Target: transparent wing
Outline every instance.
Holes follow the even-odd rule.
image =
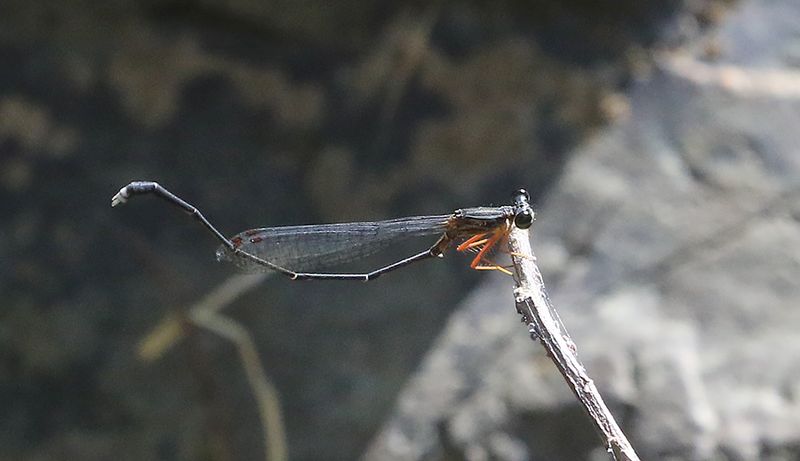
[[[293,271],[307,271],[323,267],[333,266],[369,256],[398,241],[414,237],[440,235],[444,233],[450,215],[438,215],[403,218],[383,221],[312,225],[272,227],[248,230],[234,236],[231,241],[244,251]],[[263,272],[271,269],[247,259],[235,255],[223,245],[217,251],[217,259],[231,261],[245,272]]]

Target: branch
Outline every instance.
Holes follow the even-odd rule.
[[[509,237],[509,246],[515,271],[514,275],[516,286],[514,292],[517,312],[521,314],[523,323],[527,324],[532,340],[539,340],[575,395],[581,403],[604,439],[607,449],[617,461],[640,461],[635,452],[603,401],[594,383],[578,359],[575,346],[562,324],[546,293],[541,274],[535,262],[536,260],[531,248],[528,231],[514,227]]]
[[[278,392],[268,377],[259,358],[255,343],[246,328],[219,312],[224,308],[266,279],[269,273],[263,273],[254,275],[238,275],[231,277],[207,294],[182,314],[169,314],[139,343],[138,354],[143,361],[148,362],[158,359],[169,349],[180,341],[186,334],[185,323],[189,322],[211,331],[233,343],[237,349],[256,402],[263,433],[263,443],[265,451],[265,459],[269,461],[285,461],[288,457],[287,441]]]
[[[258,406],[258,412],[261,420],[266,461],[284,461],[288,459],[288,453],[287,440],[280,405],[280,401],[277,390],[268,378],[260,360],[255,343],[245,327],[220,313],[206,312],[201,315],[194,315],[191,320],[196,324],[216,333],[234,343],[240,356],[250,386]]]
[[[230,277],[207,294],[203,298],[188,309],[188,315],[189,319],[206,316],[211,316],[229,305],[235,300],[260,284],[271,273],[261,273],[252,275],[237,275]],[[185,334],[185,329],[183,324],[186,315],[168,314],[140,342],[138,348],[139,358],[146,362],[150,362],[159,358],[168,350],[179,342]]]

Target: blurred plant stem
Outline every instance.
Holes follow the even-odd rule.
[[[288,448],[278,392],[267,375],[261,362],[255,342],[245,327],[218,312],[265,280],[270,273],[251,275],[237,275],[229,278],[188,309],[185,315],[174,313],[169,314],[147,335],[141,341],[138,348],[138,357],[145,362],[151,362],[158,359],[185,337],[188,331],[186,322],[206,329],[232,342],[236,347],[254,397],[256,401],[263,432],[263,441],[265,452],[265,459],[269,461],[285,461],[288,457]]]

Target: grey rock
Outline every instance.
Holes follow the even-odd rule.
[[[532,239],[549,290],[588,370],[636,448],[645,459],[796,459],[800,433],[800,361],[800,312],[798,201],[800,197],[800,73],[796,70],[800,4],[787,0],[743,3],[712,33],[700,42],[662,56],[652,74],[630,88],[628,116],[580,148],[539,212]],[[364,459],[436,459],[449,452],[465,459],[603,459],[601,443],[590,431],[571,394],[537,345],[531,343],[514,315],[509,280],[492,280],[466,301],[400,399],[396,411],[373,442]],[[704,54],[712,41],[720,50],[713,60]]]

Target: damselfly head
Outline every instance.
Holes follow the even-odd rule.
[[[534,219],[534,214],[529,202],[530,196],[525,189],[517,189],[513,195],[513,199],[516,210],[514,218],[514,223],[517,228],[526,229],[530,227]]]
[[[514,223],[516,227],[522,229],[526,229],[530,227],[534,219],[534,215],[533,211],[529,208],[523,209],[517,212],[514,218]]]
[[[530,196],[528,192],[523,188],[522,188],[515,190],[512,194],[513,200],[514,198],[515,203],[518,203],[518,198],[522,197],[523,199],[524,197],[525,202],[529,202],[530,200]]]

